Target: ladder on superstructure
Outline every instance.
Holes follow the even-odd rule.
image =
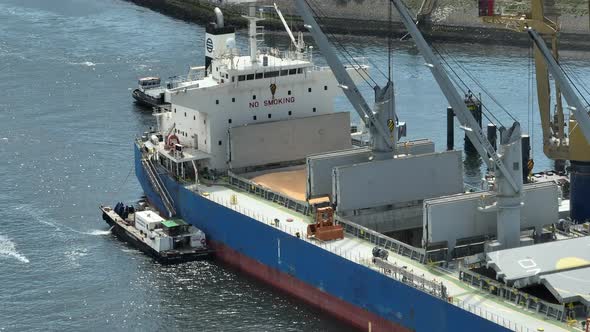
[[[165,187],[162,182],[159,176],[155,167],[152,162],[150,158],[142,158],[142,164],[144,169],[145,169],[153,189],[155,190],[162,200],[167,211],[169,218],[176,214],[174,207],[173,201]]]

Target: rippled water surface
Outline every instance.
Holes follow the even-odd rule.
[[[142,194],[132,172],[132,138],[154,123],[150,114],[132,105],[130,91],[139,76],[158,75],[164,78],[185,72],[188,65],[202,65],[204,27],[171,19],[123,1],[107,0],[0,0],[0,185],[0,208],[3,226],[0,231],[0,330],[239,330],[248,331],[295,330],[344,330],[343,326],[329,317],[224,266],[207,262],[190,263],[174,267],[163,267],[112,237],[99,215],[98,204],[135,200]],[[394,70],[399,117],[407,123],[410,138],[430,137],[443,149],[445,141],[444,122],[446,102],[411,43],[395,41],[394,46]],[[522,123],[526,131],[530,125],[527,111],[528,49],[466,45],[440,45],[441,49],[450,53],[491,91]],[[385,66],[387,60],[386,41],[372,38],[342,38],[352,54],[369,57],[376,66]],[[564,53],[564,59],[589,86],[590,64],[586,54]],[[538,169],[549,167],[549,162],[541,156],[541,147],[537,142],[534,146]],[[269,45],[287,46],[285,35],[268,35]],[[352,110],[343,97],[337,99],[337,108]],[[502,121],[508,123],[508,116],[490,105]],[[537,124],[533,139],[538,142],[540,131]],[[473,179],[478,177],[477,167],[470,170]],[[370,90],[365,85],[363,90],[369,98]]]

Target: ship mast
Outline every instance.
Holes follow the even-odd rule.
[[[258,63],[257,55],[258,49],[258,41],[259,43],[258,35],[259,37],[257,22],[264,19],[260,17],[256,17],[256,8],[252,3],[249,7],[249,14],[241,16],[248,20],[248,31],[249,47],[251,64],[254,66]]]

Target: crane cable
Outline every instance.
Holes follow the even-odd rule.
[[[535,100],[534,87],[535,80],[533,77],[533,70],[534,72],[533,63],[533,47],[532,43],[528,49],[528,79],[527,83],[528,89],[528,99],[527,97],[528,107],[527,111],[528,115],[528,127],[530,135],[530,144],[531,146],[530,151],[531,155],[531,159],[534,159],[534,122],[534,104]]]
[[[347,49],[333,33],[326,31],[327,35],[326,37],[334,44],[337,46],[337,49],[340,48],[339,53],[355,70],[371,88],[378,85],[368,72],[359,70],[361,68],[361,64],[357,61]],[[327,17],[326,13],[322,10],[320,5],[319,5],[313,0],[305,0],[307,4],[314,14],[319,24],[326,25],[323,22],[323,18]],[[365,77],[365,75],[373,84],[372,86]],[[316,9],[313,8],[310,2],[314,3]]]
[[[581,81],[576,75],[571,68],[570,69],[567,65],[563,65],[560,63],[558,63],[561,69],[574,88],[575,88],[579,95],[584,101],[586,105],[590,105],[588,101],[584,96],[578,87],[579,86],[581,86],[584,91],[588,94],[590,94],[586,87],[584,85]],[[571,76],[572,78],[573,76],[574,80],[572,80]],[[575,79],[576,82],[574,82]],[[578,84],[575,83],[577,82]]]
[[[448,62],[445,57],[443,57],[436,46],[432,45],[433,50],[435,51],[443,62],[443,68],[449,75],[449,70],[454,74],[448,76],[452,79],[456,86],[458,88],[465,94],[472,91],[468,85],[464,81],[452,67]],[[474,96],[477,101],[481,103],[482,107],[482,114],[488,121],[493,123],[497,123],[503,126],[502,122],[491,112],[481,102],[477,96]],[[484,108],[495,121],[492,120],[483,110]],[[468,90],[464,90],[461,85],[467,89]]]
[[[489,90],[485,88],[481,82],[475,77],[454,57],[450,54],[443,48],[441,48],[445,55],[453,61],[483,92],[514,121],[518,120],[497,100],[493,94],[489,92]]]
[[[362,66],[350,53],[335,36],[331,32],[327,31],[327,36],[329,40],[347,54],[341,54],[348,63],[352,65],[351,59],[355,64],[352,66],[362,79],[372,88],[378,85],[377,83],[371,76],[367,71],[363,71],[359,70]],[[321,16],[326,17],[323,13],[320,6],[315,3],[314,0],[304,0],[311,10],[318,21],[318,24],[321,24],[323,20]],[[318,8],[316,9],[309,3],[313,3]],[[373,84],[373,85],[366,79],[368,78]]]

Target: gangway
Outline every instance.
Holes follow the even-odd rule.
[[[169,219],[176,214],[173,201],[171,197],[163,185],[155,167],[152,162],[149,158],[142,158],[142,165],[147,174],[152,187],[161,198],[164,204],[168,214]]]

